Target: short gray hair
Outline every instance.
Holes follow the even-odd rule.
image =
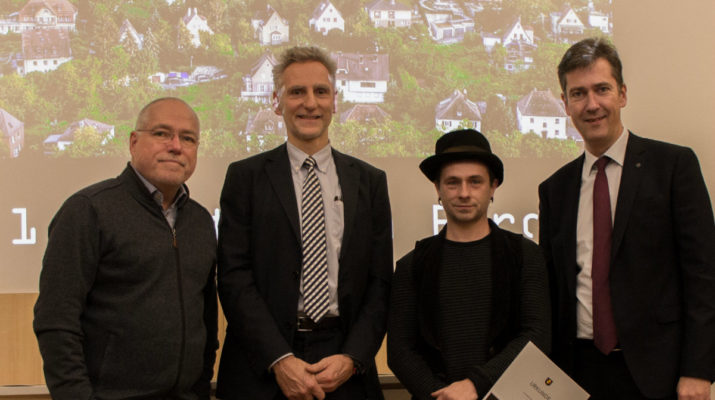
[[[282,80],[284,71],[293,63],[300,63],[314,61],[321,63],[328,71],[331,84],[335,85],[335,75],[337,67],[335,62],[326,51],[314,46],[296,46],[285,50],[280,56],[278,64],[273,67],[274,90],[278,93],[284,84]]]

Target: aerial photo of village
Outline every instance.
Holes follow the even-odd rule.
[[[329,132],[334,148],[362,157],[423,157],[432,152],[435,139],[445,132],[465,126],[485,132],[495,151],[504,157],[571,158],[581,152],[580,138],[564,110],[555,70],[564,51],[572,43],[588,36],[611,36],[613,28],[612,0],[182,0],[1,0],[0,11],[0,158],[37,157],[114,157],[127,155],[127,138],[139,108],[156,97],[179,96],[195,107],[202,123],[200,156],[240,158],[272,148],[286,140],[284,121],[270,109],[270,99],[274,89],[271,70],[279,54],[288,46],[315,45],[328,49],[338,66],[336,77],[339,105]]]

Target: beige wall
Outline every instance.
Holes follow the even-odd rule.
[[[614,39],[624,64],[624,73],[628,91],[628,104],[624,112],[624,121],[630,129],[645,136],[690,146],[696,150],[712,198],[715,187],[715,85],[715,35],[712,18],[715,13],[715,2],[708,0],[669,1],[665,0],[616,0]]]

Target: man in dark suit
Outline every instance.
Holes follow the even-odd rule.
[[[696,156],[691,149],[639,137],[625,129],[620,118],[620,109],[626,105],[626,87],[623,82],[621,62],[614,47],[602,39],[585,39],[569,48],[559,65],[558,72],[567,113],[584,139],[585,154],[560,169],[540,185],[540,242],[545,252],[551,279],[554,329],[552,355],[595,399],[640,399],[649,398],[710,399],[710,383],[715,376],[715,230],[710,200]]]
[[[287,130],[287,143],[266,152],[229,165],[221,198],[222,213],[219,228],[219,295],[228,324],[219,370],[217,396],[222,399],[382,399],[374,359],[384,337],[392,267],[391,219],[385,173],[363,162],[330,148],[328,130],[335,107],[335,63],[324,51],[313,47],[299,47],[286,50],[274,70],[274,111],[283,117]]]

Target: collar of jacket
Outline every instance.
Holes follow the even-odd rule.
[[[154,199],[149,191],[137,174],[128,162],[122,173],[118,176],[118,180],[123,183],[130,193],[137,201],[150,209],[150,210],[157,211],[163,216],[161,213],[161,208]],[[186,195],[181,198],[176,205],[177,209],[181,209],[184,204],[189,200],[189,191],[187,186],[184,183],[183,186],[186,191]]]
[[[522,259],[521,242],[522,236],[501,229],[489,218],[491,242],[492,309],[488,335],[490,346],[497,351],[504,347],[513,336],[518,332],[520,320],[519,299],[520,295],[519,288]],[[442,264],[442,249],[445,241],[446,225],[437,235],[418,241],[415,247],[413,258],[413,271],[418,291],[418,314],[420,334],[427,344],[435,349],[440,349],[441,345],[437,325],[439,297],[439,277]]]

